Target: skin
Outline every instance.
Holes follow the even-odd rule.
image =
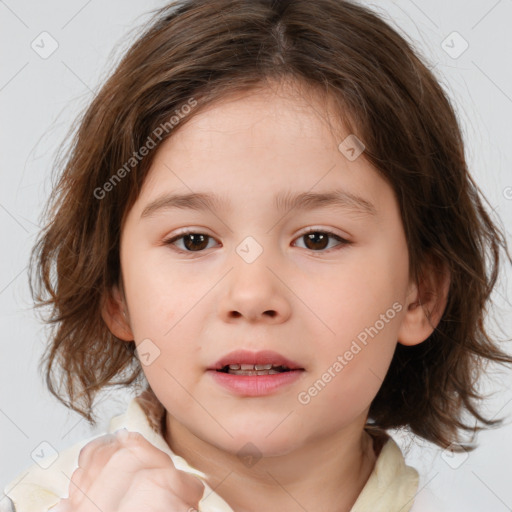
[[[425,341],[439,321],[445,305],[449,279],[429,274],[420,288],[409,279],[408,250],[394,190],[362,156],[350,162],[337,146],[350,132],[332,132],[325,120],[331,115],[324,104],[283,85],[281,89],[265,89],[225,99],[193,116],[160,146],[138,199],[126,216],[121,237],[122,292],[115,286],[102,314],[111,331],[122,340],[140,343],[148,338],[161,354],[143,370],[155,394],[167,410],[167,441],[172,450],[207,475],[209,484],[238,512],[278,509],[287,511],[318,510],[349,511],[370,475],[376,460],[370,436],[363,430],[371,404],[388,369],[397,343],[412,345]],[[267,397],[240,397],[217,385],[205,370],[228,352],[241,348],[253,351],[271,349],[295,361],[305,369],[299,380]],[[362,197],[375,206],[376,216],[328,205],[312,210],[276,211],[272,195],[281,192],[327,192],[337,187]],[[310,388],[350,347],[353,340],[397,303],[401,309],[306,406],[298,401],[298,394]],[[230,200],[224,208],[202,211],[162,208],[142,218],[143,209],[166,193],[216,193]],[[201,251],[187,251],[187,238],[164,243],[185,228],[208,236]],[[318,232],[331,231],[351,244],[343,245],[333,236],[324,246],[308,243],[304,231],[312,226]],[[235,250],[250,235],[264,251],[249,264]],[[237,454],[248,442],[255,446],[262,458],[249,468]]]
[[[51,509],[52,512],[90,512],[105,511],[132,512],[146,510],[153,512],[185,511],[190,512],[196,508],[204,491],[204,486],[198,478],[175,468],[169,456],[155,447],[139,433],[121,430],[113,434],[101,436],[88,443],[80,452],[78,460],[78,468],[72,473],[68,496]]]

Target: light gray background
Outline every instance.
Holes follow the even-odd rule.
[[[44,440],[60,451],[77,441],[103,431],[109,416],[122,412],[130,396],[120,391],[104,395],[98,409],[103,419],[94,431],[77,414],[69,412],[47,392],[37,366],[46,338],[46,332],[33,313],[27,282],[27,258],[37,232],[40,213],[51,186],[50,173],[57,146],[64,138],[75,116],[93,98],[93,93],[111,68],[113,55],[118,56],[129,42],[128,32],[145,20],[150,9],[163,5],[162,1],[111,0],[107,2],[79,0],[37,2],[33,0],[0,0],[0,46],[2,53],[0,76],[1,159],[0,204],[1,253],[0,260],[0,486],[4,485],[32,463],[31,454]],[[495,211],[509,231],[512,218],[512,130],[509,125],[512,114],[512,0],[430,1],[395,0],[375,3],[367,2],[420,49],[455,103],[467,143],[466,152],[472,173]],[[422,472],[422,487],[442,497],[447,511],[511,511],[510,463],[512,454],[512,372],[503,370],[491,381],[482,383],[484,390],[497,392],[485,405],[489,416],[506,416],[505,427],[479,434],[480,448],[468,456],[451,457],[427,443],[413,440],[398,431],[396,438],[407,453],[408,462]],[[510,268],[506,279],[502,278],[496,291],[496,320],[488,324],[498,335],[512,337]],[[30,46],[44,30],[58,42],[58,49],[46,59],[41,58]],[[449,57],[442,42],[456,30],[470,46],[457,58]],[[456,51],[461,48],[461,40],[452,36],[446,42]],[[122,45],[112,54],[118,42]]]

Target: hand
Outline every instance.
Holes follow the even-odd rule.
[[[81,449],[78,461],[79,466],[73,473],[69,487],[69,497],[60,501],[57,506],[50,510],[56,512],[141,512],[195,512],[205,487],[197,477],[176,469],[170,457],[154,446],[139,433],[122,430],[116,433],[102,436],[90,442]]]

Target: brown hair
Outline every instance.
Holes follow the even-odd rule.
[[[486,306],[498,276],[501,248],[511,260],[504,236],[484,208],[479,189],[468,172],[460,129],[453,108],[435,77],[405,39],[369,9],[341,0],[180,0],[158,10],[79,120],[62,166],[60,178],[45,212],[47,221],[32,254],[31,285],[36,305],[51,307],[47,322],[53,325],[52,339],[44,358],[47,386],[58,399],[93,423],[92,405],[97,392],[108,386],[127,386],[144,377],[133,344],[119,341],[108,329],[100,316],[104,299],[120,278],[119,243],[123,219],[137,197],[157,149],[151,150],[143,159],[131,160],[140,148],[187,103],[197,102],[197,106],[177,124],[180,128],[204,107],[222,98],[287,79],[336,102],[339,118],[366,146],[363,155],[393,187],[398,201],[409,250],[411,277],[419,283],[428,257],[449,268],[451,279],[448,302],[440,322],[428,340],[413,347],[398,345],[387,375],[370,408],[369,418],[381,429],[408,426],[416,434],[443,447],[460,440],[462,430],[477,431],[462,418],[467,413],[489,427],[499,421],[485,419],[478,410],[477,378],[488,361],[512,362],[487,333],[483,323]],[[155,147],[174,132],[169,128]]]

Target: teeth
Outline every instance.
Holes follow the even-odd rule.
[[[267,370],[230,370],[229,373],[235,375],[250,376],[269,375],[277,374],[282,373],[276,370],[269,369]]]
[[[235,375],[272,375],[277,374],[291,370],[287,367],[282,365],[278,365],[269,363],[267,364],[231,364],[218,371],[223,371]]]
[[[269,370],[271,369],[273,365],[271,364],[267,364],[263,365],[254,365],[254,368],[257,370]]]
[[[249,364],[230,364],[229,367],[230,370],[235,370],[252,371],[257,370],[255,371],[266,370],[271,370],[274,366],[274,368],[281,367],[281,365],[265,364],[255,364],[257,365]]]

